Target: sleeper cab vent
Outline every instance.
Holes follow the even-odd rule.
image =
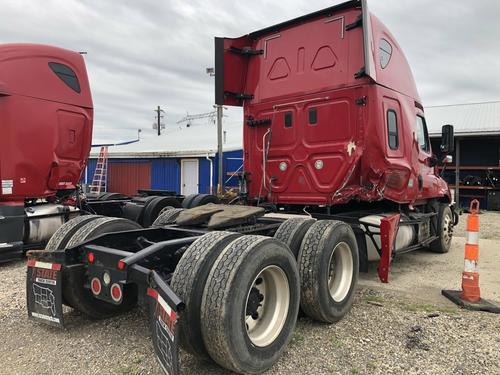
[[[80,94],[81,90],[78,79],[75,73],[71,68],[66,65],[59,63],[53,62],[49,62],[48,64],[51,70],[68,86],[74,91]]]

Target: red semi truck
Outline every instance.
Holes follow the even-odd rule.
[[[75,189],[78,183],[89,152],[92,135],[93,105],[84,62],[80,54],[54,47],[24,44],[9,44],[0,46],[0,178],[2,185],[0,193],[0,262],[21,257],[24,243],[39,243],[47,239],[68,219],[77,215],[75,208],[63,203]]]
[[[0,263],[20,258],[28,248],[42,248],[60,226],[70,219],[87,212],[126,217],[146,226],[150,225],[164,206],[181,207],[182,197],[170,192],[148,192],[145,197],[137,197],[132,200],[119,194],[108,193],[99,195],[96,199],[82,199],[78,191],[78,186],[91,147],[93,114],[93,105],[84,60],[79,53],[49,46],[29,44],[0,44]]]
[[[262,373],[277,361],[292,336],[299,308],[312,319],[330,324],[347,315],[352,303],[359,273],[370,259],[378,259],[380,280],[387,282],[390,262],[396,254],[424,247],[437,252],[448,252],[456,216],[452,209],[449,189],[435,170],[439,159],[432,153],[427,133],[424,111],[410,69],[399,45],[383,24],[368,11],[366,1],[350,1],[234,39],[215,38],[216,82],[216,103],[244,107],[244,166],[239,205],[208,204],[189,209],[169,209],[161,213],[149,229],[127,219],[87,215],[66,222],[52,237],[44,251],[29,251],[27,292],[29,316],[60,327],[63,323],[63,303],[97,319],[121,313],[139,304],[149,314],[155,352],[164,371],[173,375],[179,372],[178,345],[197,356],[211,360],[236,373]],[[444,125],[440,158],[453,151],[453,127]],[[290,219],[266,214],[265,210],[294,215]]]

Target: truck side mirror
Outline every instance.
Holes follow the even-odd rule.
[[[442,164],[449,164],[453,163],[453,156],[450,155],[446,155],[442,160]]]
[[[453,125],[446,125],[442,126],[442,138],[440,148],[442,153],[446,154],[450,154],[453,153],[454,149],[454,129]]]

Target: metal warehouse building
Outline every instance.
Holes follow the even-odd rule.
[[[186,195],[197,193],[209,193],[215,191],[217,186],[218,164],[216,134],[215,125],[192,125],[188,127],[168,129],[161,135],[143,134],[139,141],[125,145],[109,147],[107,182],[108,191],[132,195],[140,189],[167,190]],[[242,124],[230,124],[224,123],[224,140],[223,175],[226,187],[238,187],[238,179],[234,173],[242,170]],[[98,156],[98,149],[93,149],[88,163],[85,182],[91,184]]]
[[[468,207],[471,200],[475,198],[479,199],[482,208],[492,210],[500,210],[500,101],[493,102],[427,107],[425,113],[433,150],[438,153],[440,143],[441,127],[446,124],[453,124],[455,132],[455,148],[453,164],[446,167],[444,174],[445,178],[455,192],[455,201],[459,202],[461,207]]]

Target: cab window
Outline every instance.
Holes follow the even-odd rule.
[[[388,110],[387,113],[387,127],[388,141],[388,145],[391,150],[395,150],[398,149],[399,143],[398,134],[397,119],[397,115],[395,111],[393,110]]]
[[[381,38],[379,44],[379,50],[380,64],[382,69],[385,69],[389,63],[392,55],[392,47],[390,43],[385,39]]]
[[[416,131],[417,139],[419,146],[422,151],[428,152],[430,149],[429,144],[428,133],[426,125],[425,120],[422,116],[417,115],[416,120]]]
[[[53,62],[49,62],[48,64],[51,70],[69,87],[76,92],[80,93],[81,91],[78,79],[75,73],[71,68],[66,65],[59,63]]]

